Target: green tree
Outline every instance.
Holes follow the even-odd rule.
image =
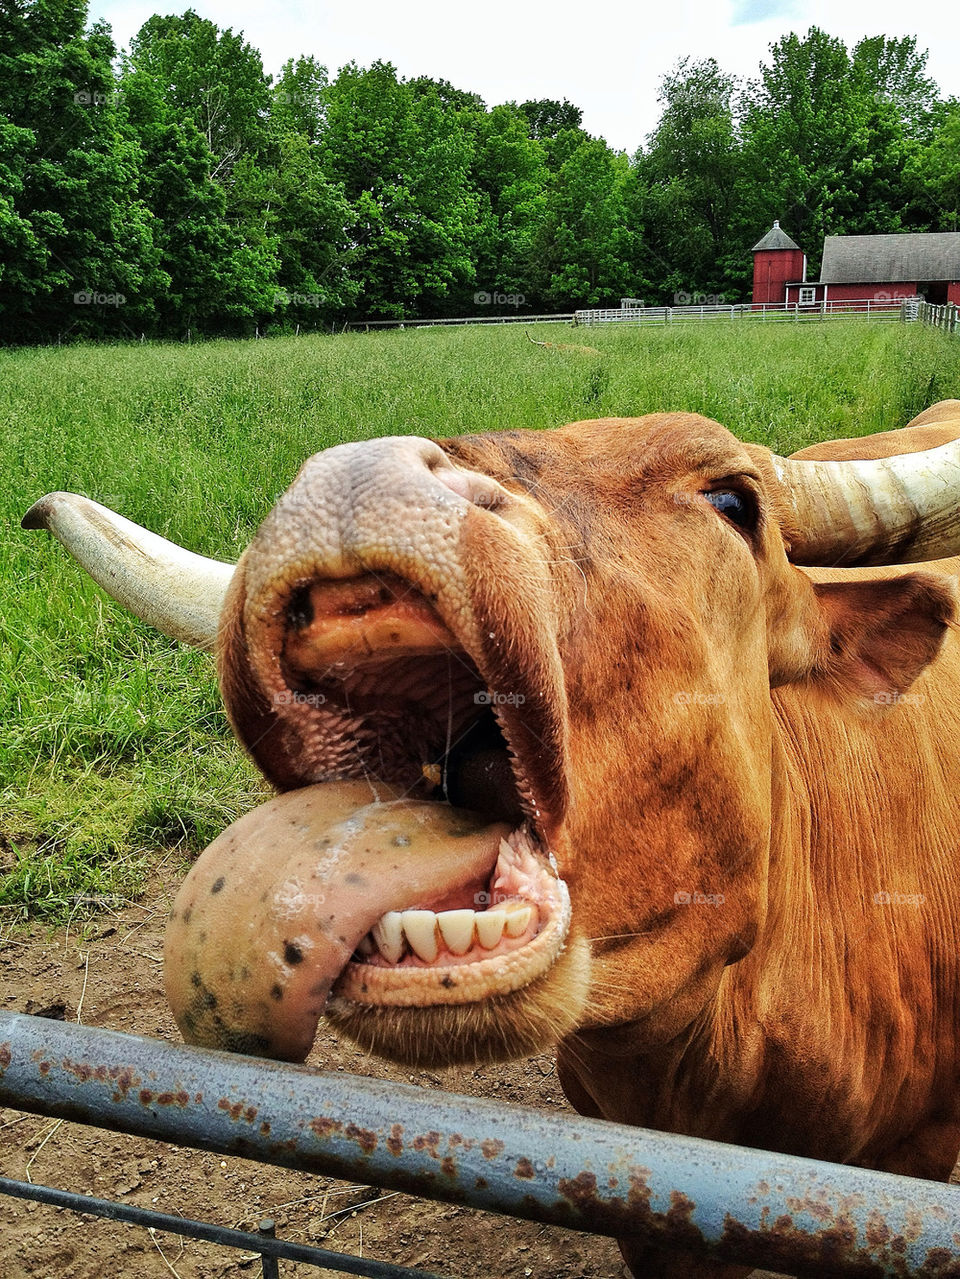
[[[472,139],[458,112],[446,110],[435,92],[416,92],[399,80],[392,65],[376,62],[367,70],[348,64],[329,87],[322,150],[324,175],[333,186],[342,188],[355,217],[352,273],[359,287],[359,311],[390,316],[437,313],[463,301],[474,277],[471,249],[479,204],[468,183]]]
[[[960,101],[952,99],[941,105],[936,125],[929,140],[912,155],[907,176],[912,196],[915,220],[928,229],[936,231],[960,231]]]
[[[240,155],[259,153],[264,144],[270,102],[269,81],[264,74],[260,54],[231,30],[220,30],[213,22],[199,17],[192,9],[179,16],[152,16],[132,39],[128,61],[130,69],[149,76],[161,89],[171,111],[178,119],[187,114],[202,134],[212,158],[211,176],[226,183]]]
[[[918,50],[915,36],[896,38],[879,35],[862,39],[853,49],[851,63],[853,74],[860,79],[862,91],[893,107],[907,137],[923,138],[928,135],[932,116],[938,104],[938,89],[935,81],[925,73],[929,52]]]
[[[458,89],[446,80],[438,80],[425,76],[410,79],[407,83],[414,96],[434,95],[445,109],[474,113],[486,111],[484,100],[477,93]]]
[[[319,153],[303,133],[285,132],[275,139],[269,162],[259,162],[244,156],[235,170],[236,205],[242,210],[248,241],[256,239],[277,256],[276,285],[271,303],[275,318],[289,327],[296,323],[313,326],[348,310],[356,300],[358,287],[350,275],[353,247],[350,235],[355,218],[343,192],[324,178]],[[254,237],[250,232],[255,226],[258,234]]]
[[[328,84],[327,69],[311,57],[301,57],[286,61],[271,92],[270,104],[269,133],[272,139],[293,133],[303,135],[311,145],[320,141],[324,125],[325,107],[324,95]]]
[[[517,107],[507,104],[475,117],[471,181],[479,200],[478,231],[475,254],[477,283],[485,293],[523,296],[529,306],[540,306],[535,258],[546,209],[549,174],[542,145],[530,136],[526,117]]]
[[[744,288],[745,256],[737,218],[742,194],[742,159],[733,106],[738,85],[735,77],[723,73],[714,59],[693,62],[685,58],[663,80],[659,96],[664,108],[647,150],[637,161],[646,184],[645,215],[648,253],[659,261],[660,285],[667,296],[681,291],[721,296],[728,290],[738,297]]]
[[[520,104],[518,109],[528,122],[529,136],[539,140],[554,138],[564,130],[580,130],[582,122],[582,111],[566,99],[562,101],[542,99],[525,101]]]
[[[908,150],[895,105],[876,89],[875,79],[866,72],[869,65],[886,66],[883,50],[875,44],[861,50],[859,66],[855,66],[843,42],[814,27],[803,37],[792,33],[771,47],[772,58],[746,96],[744,120],[744,172],[742,222],[745,240],[766,228],[778,216],[793,237],[808,250],[814,271],[824,234],[893,232],[901,227],[900,212],[905,200],[901,181]]]
[[[1,277],[0,334],[7,341],[35,340],[61,331],[99,335],[132,331],[149,310],[149,299],[160,282],[150,214],[138,196],[137,179],[141,156],[136,142],[125,135],[119,119],[112,67],[115,50],[108,28],[100,24],[85,32],[85,5],[78,0],[29,0],[7,8],[0,52],[0,167],[4,175],[0,237],[7,251]]]
[[[562,311],[577,307],[616,304],[618,297],[635,289],[633,230],[626,223],[624,195],[630,168],[626,155],[611,152],[602,140],[590,139],[582,142],[562,167],[549,194],[537,252],[543,275],[541,291],[547,303]]]
[[[143,159],[138,176],[140,196],[152,213],[155,239],[167,285],[156,293],[153,310],[153,327],[160,333],[183,335],[186,331],[243,333],[251,331],[258,318],[272,312],[278,266],[275,245],[265,237],[246,239],[227,217],[227,199],[222,187],[211,178],[211,156],[205,140],[189,116],[181,117],[150,73],[129,68],[120,86],[125,127],[137,138]]]

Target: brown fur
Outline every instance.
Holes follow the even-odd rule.
[[[511,643],[470,655],[491,687],[514,687],[526,670],[539,670],[520,740],[545,800],[547,834],[573,901],[574,936],[591,947],[578,1029],[560,1044],[559,1067],[566,1093],[581,1111],[620,1121],[944,1179],[956,1159],[960,1114],[960,913],[957,797],[960,789],[960,653],[954,633],[956,559],[914,569],[799,570],[784,555],[783,511],[767,451],[739,443],[719,425],[684,413],[598,421],[541,433],[514,432],[442,441],[444,452],[459,466],[495,481],[506,496],[498,511],[476,509],[464,523],[460,548],[476,618]],[[953,401],[929,410],[903,431],[801,451],[800,457],[888,456],[960,436],[960,403]],[[762,516],[756,533],[743,534],[703,500],[706,488],[735,488],[753,493]],[[448,1053],[459,1060],[484,1054],[483,1014],[465,1011],[457,1030],[481,1047]],[[241,725],[257,694],[228,670],[234,720]],[[563,1006],[577,996],[561,975],[539,984],[537,999]],[[354,1033],[383,1048],[383,1027]],[[516,1052],[530,1048],[517,1012]],[[627,1250],[636,1267],[662,1264]],[[242,651],[237,632],[230,629],[230,654]]]

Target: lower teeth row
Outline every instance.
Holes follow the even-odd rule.
[[[437,959],[441,941],[453,955],[464,955],[477,941],[482,948],[490,950],[498,945],[505,933],[509,938],[518,938],[528,930],[532,919],[535,923],[536,907],[530,903],[512,900],[478,913],[468,908],[438,912],[416,909],[386,912],[358,946],[359,955],[370,956],[376,951],[391,964],[399,963],[409,949],[424,962],[431,963]]]

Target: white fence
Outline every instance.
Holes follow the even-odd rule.
[[[921,301],[918,308],[918,319],[923,323],[930,326],[941,328],[948,332],[955,333],[960,331],[960,307],[953,303],[936,305]]]
[[[820,321],[856,317],[881,321],[909,321],[917,318],[918,299],[890,300],[864,299],[853,300],[823,301],[807,305],[796,303],[757,303],[694,305],[667,307],[628,307],[578,310],[574,315],[574,325],[591,325],[615,322],[632,325],[661,325],[694,321],[721,320],[746,320],[765,322],[793,322]]]

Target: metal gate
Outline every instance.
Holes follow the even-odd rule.
[[[544,1223],[611,1236],[632,1236],[638,1243],[805,1275],[891,1276],[960,1277],[960,1187],[587,1119],[558,1116],[524,1107],[277,1063],[0,1011],[0,1105],[303,1171],[331,1175]],[[405,1275],[429,1279],[424,1272],[297,1245],[259,1235],[0,1179],[1,1191],[261,1252],[267,1279],[277,1275],[277,1258],[286,1257],[376,1279]]]

